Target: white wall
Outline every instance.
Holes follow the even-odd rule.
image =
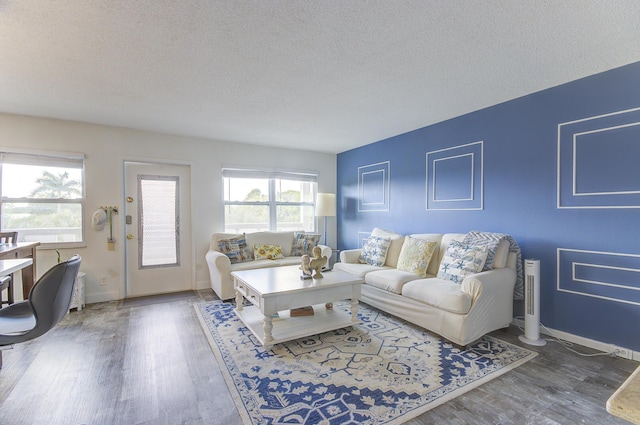
[[[123,207],[123,160],[141,160],[187,164],[191,166],[192,178],[192,228],[195,268],[194,288],[210,288],[208,271],[204,259],[211,233],[223,230],[223,219],[221,169],[223,165],[253,166],[317,171],[319,175],[318,189],[322,192],[336,192],[336,155],[299,150],[280,149],[140,131],[123,128],[6,114],[0,114],[0,147],[8,147],[38,150],[81,152],[86,155],[86,205],[85,218],[87,225],[85,232],[86,248],[61,250],[64,259],[77,252],[83,259],[81,270],[86,273],[85,288],[88,303],[121,299],[124,295],[124,232],[122,215],[114,216],[115,251],[107,251],[108,227],[97,233],[88,226],[93,211],[104,205]],[[39,249],[37,264],[37,276],[41,275],[57,261],[55,251]],[[329,219],[328,244],[336,246],[335,219]]]

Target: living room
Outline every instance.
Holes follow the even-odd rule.
[[[552,38],[536,48],[527,42],[519,46],[495,44],[522,54],[499,64],[506,70],[496,79],[489,79],[483,67],[495,72],[498,65],[483,63],[475,55],[457,64],[466,73],[478,72],[477,80],[460,77],[458,86],[428,87],[434,94],[441,89],[440,106],[423,101],[398,103],[411,92],[403,85],[395,97],[373,97],[384,71],[397,70],[398,76],[385,86],[387,96],[402,78],[420,82],[420,70],[398,70],[412,52],[401,50],[385,58],[389,65],[361,75],[361,68],[349,68],[355,77],[335,81],[336,86],[322,86],[327,96],[316,96],[316,105],[303,109],[297,98],[316,94],[307,86],[284,89],[289,74],[271,79],[281,68],[268,69],[270,60],[257,61],[241,49],[234,56],[226,50],[215,54],[244,58],[257,71],[244,73],[220,92],[203,89],[204,94],[184,89],[177,76],[190,78],[182,65],[171,69],[176,73],[156,86],[148,86],[143,74],[129,78],[126,73],[106,84],[101,78],[127,68],[124,60],[103,74],[97,69],[106,64],[98,58],[133,48],[124,44],[110,45],[81,23],[92,14],[91,7],[78,7],[66,37],[58,34],[60,12],[43,5],[52,26],[39,34],[24,32],[15,18],[4,27],[15,31],[6,40],[24,43],[25,57],[10,49],[13,69],[3,59],[4,86],[15,85],[0,105],[0,146],[30,152],[77,152],[85,155],[85,246],[60,250],[65,258],[81,254],[87,304],[116,302],[126,297],[124,246],[126,242],[125,214],[114,214],[115,246],[110,250],[108,230],[94,231],[88,226],[92,212],[105,204],[124,208],[124,161],[187,165],[191,174],[191,289],[210,289],[209,273],[204,259],[213,233],[224,229],[222,169],[229,166],[278,170],[310,170],[317,173],[317,191],[337,194],[339,216],[329,220],[327,245],[341,250],[358,247],[375,226],[401,233],[489,231],[509,233],[518,241],[525,257],[541,259],[541,322],[566,339],[605,353],[613,345],[627,349],[638,361],[640,301],[633,275],[639,253],[634,230],[637,221],[638,171],[627,161],[640,153],[637,141],[640,76],[640,42],[633,18],[639,10],[633,2],[622,2],[612,10],[594,1],[588,7],[547,5],[570,23],[568,9],[581,9],[581,17],[595,29],[565,33],[567,44],[579,35],[592,34],[585,46],[544,55]],[[433,164],[455,148],[455,156],[475,158],[463,172],[473,180],[472,194],[462,207],[429,201],[428,187],[433,187]],[[382,207],[368,211],[359,205],[359,186],[363,171],[384,171]],[[606,284],[594,285],[565,267],[572,262],[602,265],[597,278]],[[232,128],[226,122],[234,96],[254,99],[243,104],[244,123]],[[621,130],[614,156],[598,142],[597,135],[613,127]],[[38,275],[57,263],[55,249],[41,249],[38,253]],[[475,10],[476,31],[485,32],[498,4],[486,11]],[[87,80],[92,89],[49,79],[45,74],[68,75],[68,81],[82,81],[93,72],[101,77]],[[255,39],[252,54],[262,50],[290,59],[285,42],[271,50]],[[291,74],[307,74],[314,66],[330,74],[318,61],[293,63]],[[575,135],[594,134],[582,156],[572,151]],[[546,68],[567,68],[572,60],[581,62],[572,76],[545,74]],[[337,131],[322,132],[334,122],[322,111],[343,103],[349,106],[334,117]],[[68,44],[68,61],[55,62],[72,38],[82,39],[82,30],[89,38],[88,46]],[[81,79],[73,72],[82,54],[95,59]],[[199,73],[203,88],[207,79],[227,77],[235,61],[226,68],[215,68],[217,74]],[[302,25],[281,11],[279,23],[291,33]],[[546,76],[547,80],[526,79],[521,68],[509,69],[517,61],[526,62],[531,74]],[[162,53],[151,50],[139,59],[162,67]],[[361,116],[370,113],[367,132],[346,132],[350,115],[355,129],[363,127]],[[181,135],[168,115],[183,116],[182,128],[193,127],[194,131]],[[169,106],[183,92],[195,98],[175,109]],[[101,24],[123,19],[129,7],[123,6]],[[279,89],[282,115],[268,115]],[[145,40],[133,26],[127,29],[134,45]],[[341,94],[350,86],[363,86],[349,99]],[[423,14],[415,13],[410,23],[419,29]],[[522,316],[524,304],[516,301],[514,316]],[[483,88],[477,98],[467,98],[467,91]],[[11,17],[11,7],[0,12],[3,22]],[[271,90],[260,91],[259,82],[272,82]],[[92,108],[102,113],[102,121],[91,119]],[[332,60],[330,49],[322,48],[323,60]],[[276,12],[263,5],[265,15],[273,19]],[[352,20],[370,6],[361,3]],[[589,17],[603,12],[599,26]],[[606,26],[601,44],[594,34]],[[234,16],[234,5],[225,3],[224,10]],[[524,20],[531,11],[525,7],[518,16]],[[56,34],[57,47],[44,41]],[[335,14],[350,12],[332,4]],[[67,107],[85,97],[84,106]],[[451,193],[468,195],[457,185]],[[393,121],[407,110],[405,122]],[[15,81],[15,69],[27,76]],[[529,51],[541,55],[526,61]],[[309,47],[303,34],[298,45]],[[575,177],[586,185],[573,187]],[[466,32],[465,44],[474,39]],[[61,105],[44,103],[56,99]],[[299,9],[300,16],[313,20]]]

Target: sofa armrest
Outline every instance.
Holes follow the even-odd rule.
[[[328,261],[327,265],[328,267],[330,263],[331,265],[331,260],[333,255],[333,251],[331,247],[324,245],[318,244],[317,246],[321,248],[321,257],[327,257]]]
[[[231,271],[231,263],[229,258],[224,254],[214,250],[210,250],[206,253],[205,257],[209,270],[211,285],[212,288],[219,298],[224,299],[232,298],[236,295],[230,275]]]
[[[493,303],[497,300],[504,301],[511,304],[513,299],[513,292],[516,280],[516,270],[509,268],[495,269],[474,274],[466,277],[461,284],[461,290],[471,296],[472,300],[472,307],[481,298]]]
[[[340,262],[347,263],[358,263],[358,260],[362,251],[362,249],[352,249],[350,250],[342,250],[340,253]]]

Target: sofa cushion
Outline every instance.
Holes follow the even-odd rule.
[[[362,250],[358,259],[359,263],[368,264],[380,267],[384,265],[387,254],[391,241],[390,237],[379,237],[373,235],[366,239]]]
[[[302,261],[301,257],[297,256],[292,256],[288,257],[285,257],[274,260],[275,263],[277,263],[277,266],[285,266],[296,265],[300,266]]]
[[[456,240],[452,240],[449,245],[445,254],[441,262],[437,277],[455,282],[459,284],[463,281],[465,277],[471,274],[479,273],[482,270],[487,257],[488,250],[486,245],[481,246],[465,244]]]
[[[386,237],[390,238],[391,242],[388,250],[386,259],[384,265],[396,268],[398,259],[402,246],[404,242],[404,236],[393,232],[378,228],[374,228],[372,231],[371,236],[382,237]]]
[[[262,245],[280,245],[285,257],[291,255],[291,248],[294,238],[295,231],[259,231],[261,232],[246,233],[248,247],[252,247],[257,244]]]
[[[420,279],[415,273],[390,268],[385,270],[371,271],[364,276],[366,284],[391,292],[398,294],[402,294],[402,288],[404,284],[413,280]]]
[[[237,271],[257,269],[264,268],[274,267],[274,260],[257,260],[255,261],[247,261],[247,262],[231,264],[231,272]]]
[[[255,260],[264,259],[272,260],[277,259],[284,258],[282,251],[282,249],[280,245],[257,244],[253,246],[254,256]]]
[[[307,255],[312,256],[312,251],[315,246],[317,246],[321,236],[320,234],[296,233],[291,250],[291,256],[298,256]]]
[[[380,270],[391,269],[387,267],[381,267],[369,265],[370,264],[350,263],[339,262],[334,264],[333,269],[343,271],[363,279],[365,275],[371,272]]]
[[[244,234],[238,236],[226,239],[222,239],[218,240],[218,250],[229,258],[232,264],[246,262],[252,260],[251,252],[247,244],[246,238]]]
[[[398,260],[397,269],[403,271],[413,273],[420,277],[426,277],[427,269],[438,243],[434,241],[423,240],[407,236],[402,246]]]
[[[469,312],[472,300],[470,295],[462,291],[460,285],[449,280],[437,278],[429,278],[427,279],[420,279],[409,282],[404,285],[402,289],[402,295],[435,307],[439,309],[459,314],[465,314]]]

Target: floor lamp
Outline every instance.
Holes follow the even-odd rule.
[[[336,216],[336,195],[332,193],[318,193],[316,197],[315,214],[316,217],[324,217],[324,240],[323,244],[326,245],[327,243],[327,217],[332,217]]]

